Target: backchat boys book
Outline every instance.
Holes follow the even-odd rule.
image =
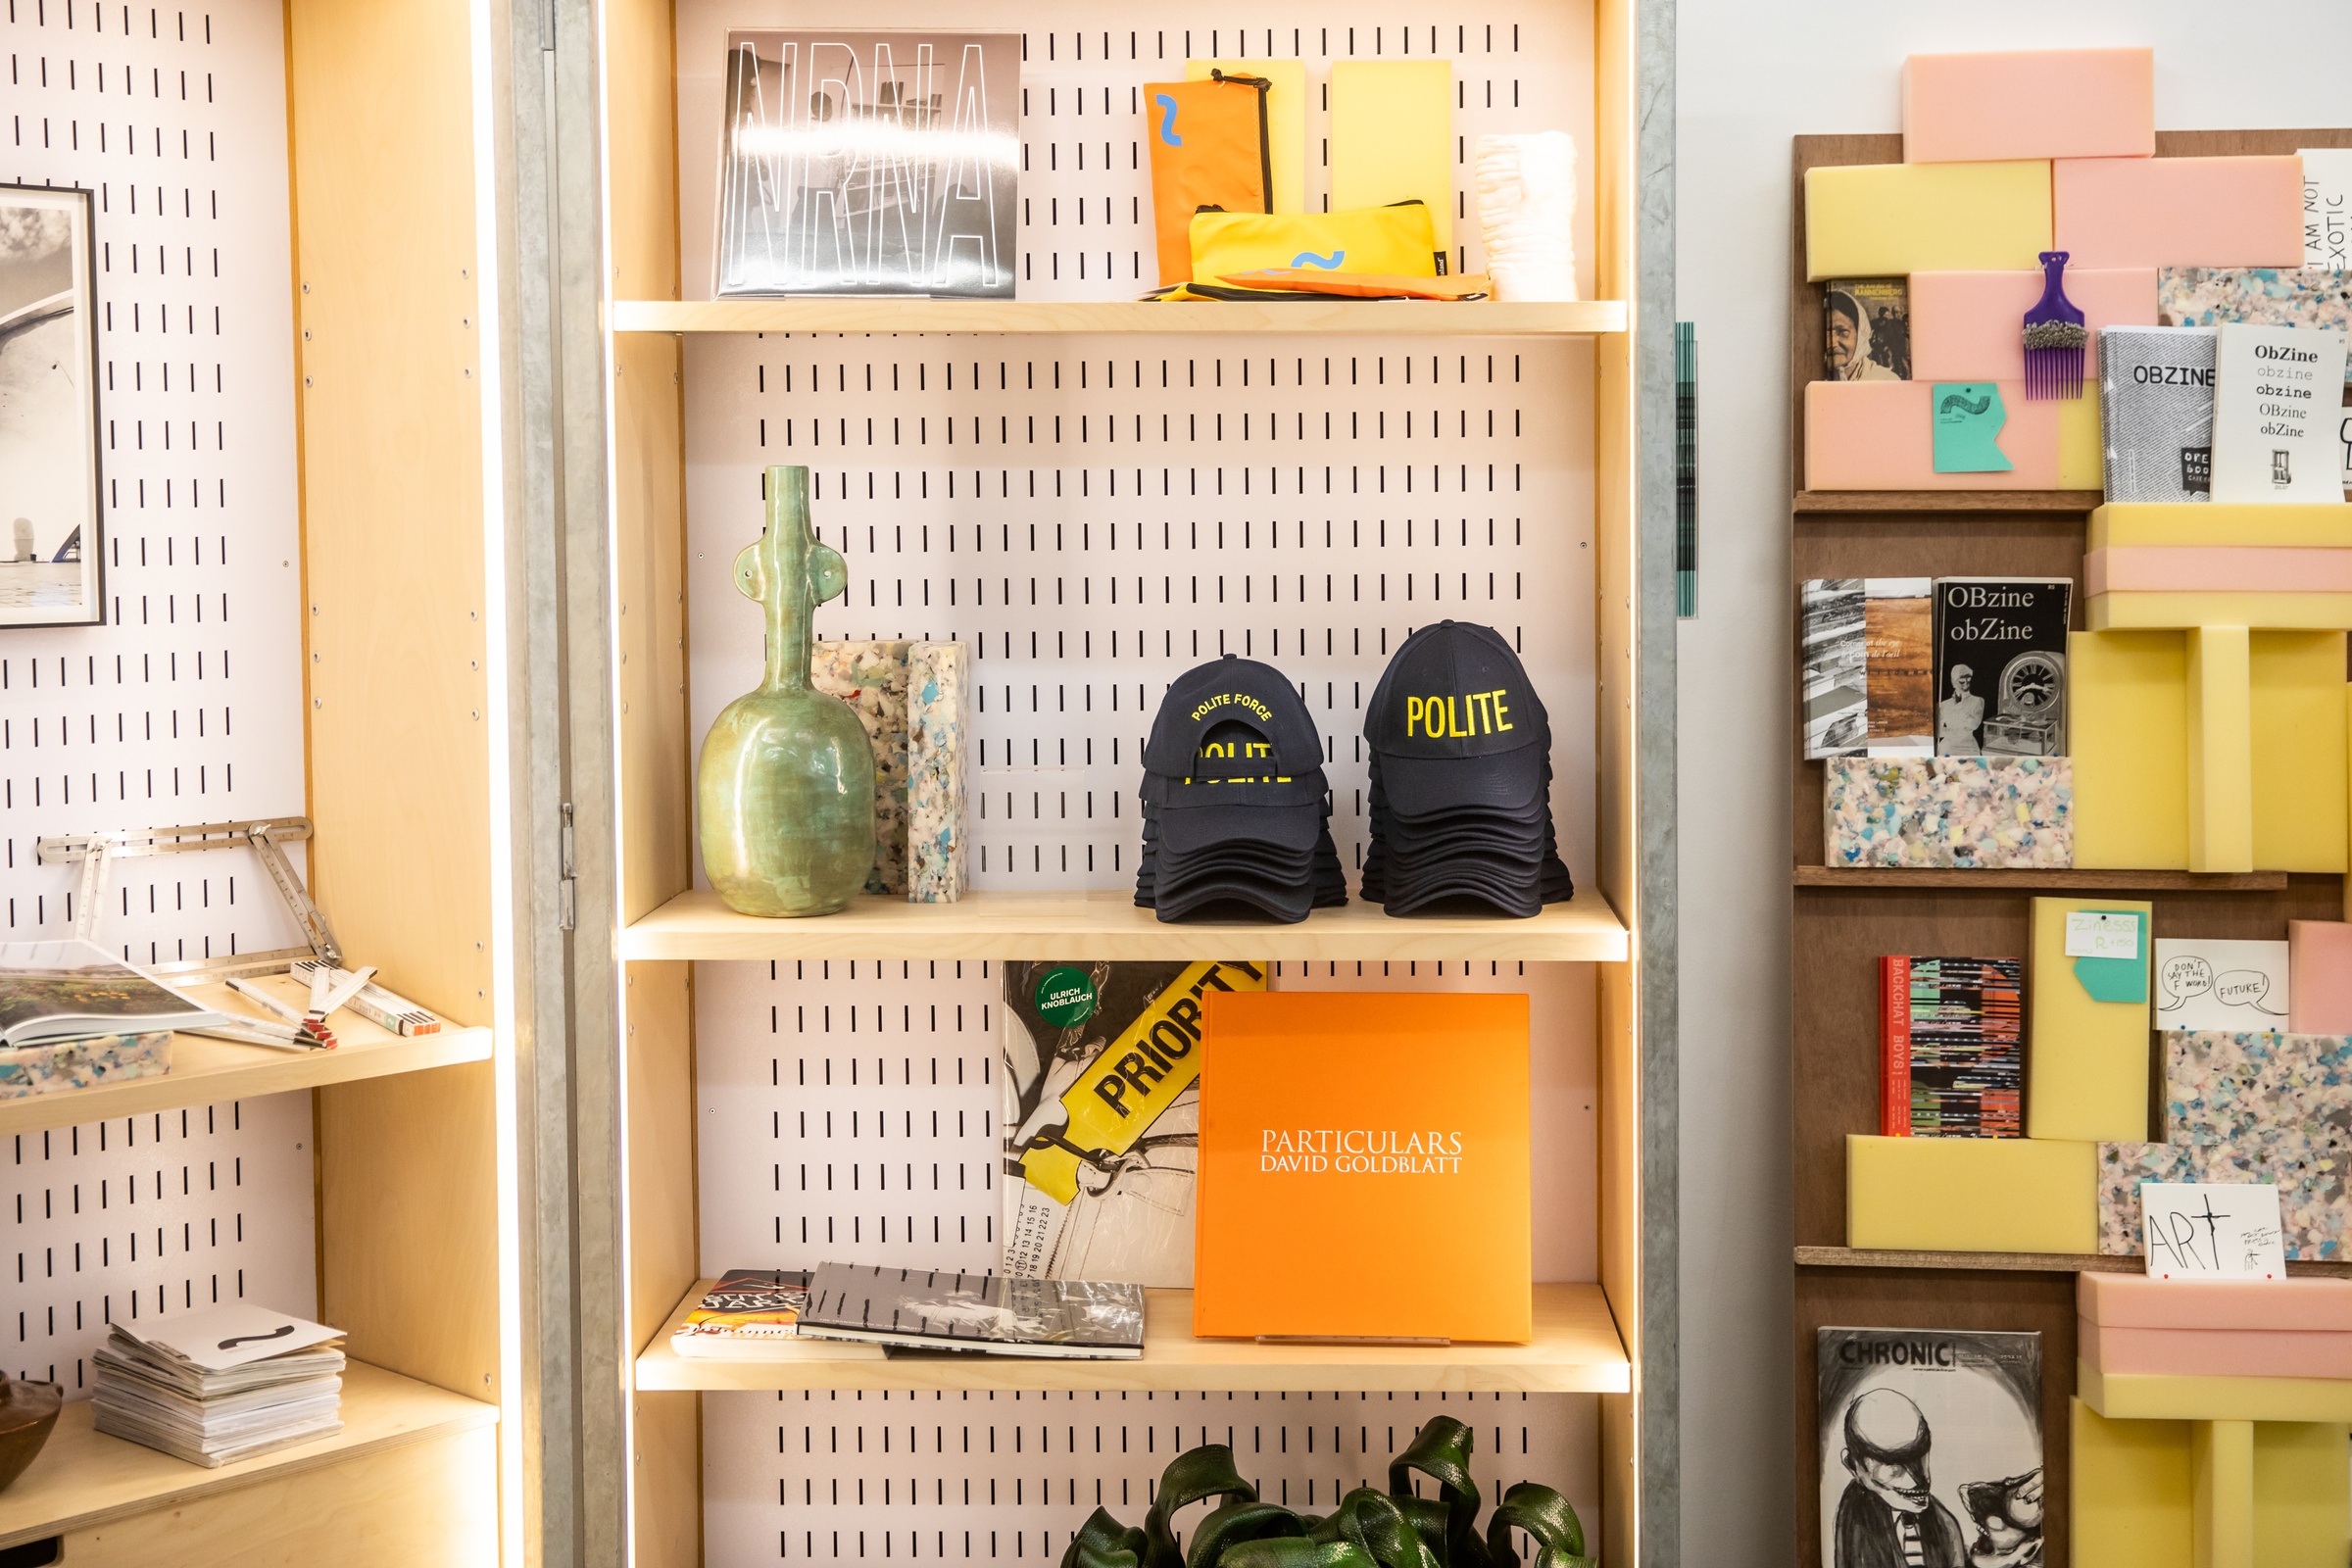
[[[1817,1330],[1821,1556],[1825,1568],[2025,1568],[2043,1559],[2043,1439],[2039,1417],[2041,1337],[2035,1333],[1826,1327]]]
[[[1122,1281],[1146,1286],[1189,1288],[1194,1278],[1194,1226],[1199,1162],[1200,1038],[1204,997],[1217,992],[1264,992],[1271,965],[1250,961],[1130,962],[1008,961],[1003,1033],[1004,1161],[1004,1273],[1013,1278]]]

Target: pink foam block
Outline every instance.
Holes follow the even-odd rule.
[[[1913,490],[2053,489],[2058,485],[2058,403],[2026,401],[2022,383],[2000,384],[2007,418],[1998,445],[2016,467],[2006,472],[1938,473],[1934,470],[1932,381],[1812,382],[1806,388],[1804,486],[1814,490]]]
[[[2082,1318],[2111,1328],[2288,1331],[2352,1333],[2352,1280],[2299,1278],[2285,1281],[2225,1280],[2164,1281],[2140,1274],[2086,1272],[2078,1275],[2078,1312]]]
[[[2150,47],[1911,55],[1902,73],[1905,161],[1928,162],[2153,156],[2154,56]]]
[[[2103,1325],[2078,1317],[2078,1354],[2084,1363],[2106,1374],[2352,1379],[2352,1332],[2133,1328]]]
[[[1923,380],[2023,380],[2023,318],[2040,299],[2044,284],[2041,271],[1917,271],[1908,279],[1913,378]],[[2157,278],[2155,269],[2078,270],[2070,266],[2065,272],[2066,295],[2082,311],[2092,339],[2084,355],[2085,396],[2097,397],[2097,330],[2106,325],[2158,325]]]
[[[2090,596],[2115,591],[2352,592],[2352,549],[2306,547],[2115,546],[2085,554],[2083,591]]]
[[[2289,920],[2289,1032],[2299,1034],[2352,1035],[2352,922]]]
[[[2053,165],[2054,249],[2069,251],[2073,267],[2103,269],[2178,266],[2237,267],[2300,267],[2303,254],[2301,159],[2292,155],[2237,158],[2065,159]]]

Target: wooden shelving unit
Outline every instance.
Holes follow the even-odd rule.
[[[1302,300],[1297,303],[1220,302],[1058,302],[853,298],[795,298],[768,300],[684,301],[633,300],[612,302],[610,315],[614,332],[710,333],[715,332],[883,334],[1304,334],[1458,337],[1611,334],[1627,331],[1625,302],[1613,300],[1549,303]]]
[[[2041,1411],[2049,1517],[2064,1521],[2071,1503],[2067,1402],[2077,1390],[2075,1273],[2145,1268],[2138,1257],[1849,1250],[1846,1241],[1846,1136],[1877,1132],[1879,1100],[1878,956],[1893,954],[2026,955],[2033,896],[2096,891],[2152,899],[2154,935],[2280,940],[2290,918],[2342,919],[2344,877],[2270,872],[2204,876],[2183,871],[1858,869],[1824,866],[1823,764],[1802,760],[1792,712],[1792,1028],[1794,1248],[1792,1469],[1797,1564],[1820,1565],[1816,1331],[1825,1324],[2037,1331],[2043,1336]],[[2102,501],[2099,492],[1821,492],[1798,489],[1792,498],[1792,583],[1815,577],[1994,575],[2068,577],[2075,581],[2075,628],[2084,627],[2082,582],[2087,514]],[[1791,471],[1802,483],[1804,388],[1822,363],[1820,285],[1805,281],[1803,172],[1813,166],[1901,162],[1900,136],[1800,136],[1795,139],[1789,382]],[[2280,130],[2158,133],[2158,156],[2245,155],[2352,143],[2352,132]],[[2064,1568],[2072,1545],[2064,1529],[2045,1535],[2045,1565]],[[2339,1264],[2289,1264],[2298,1275],[2352,1273]]]
[[[67,1404],[50,1439],[28,1469],[0,1494],[0,1550],[57,1535],[75,1537],[268,1483],[277,1483],[411,1446],[486,1430],[498,1421],[498,1407],[356,1361],[343,1373],[342,1431],[326,1439],[211,1469],[93,1430],[93,1406],[86,1400]],[[485,1484],[470,1500],[473,1509],[495,1508],[494,1491]],[[153,1560],[189,1561],[189,1557],[173,1554]]]
[[[2183,892],[2282,892],[2289,886],[2287,872],[2208,873],[2056,868],[2046,869],[1954,869],[1797,865],[1792,873],[1795,887],[1851,891],[1904,888],[1938,888],[1952,891],[2120,892],[2173,891]]]
[[[1589,890],[1525,921],[1495,917],[1395,918],[1362,902],[1313,912],[1300,924],[1162,922],[1121,891],[1047,894],[974,893],[952,905],[921,905],[868,896],[839,914],[811,919],[769,919],[736,913],[706,890],[680,894],[622,931],[622,954],[631,960],[898,957],[915,959],[1006,958],[1048,952],[1077,959],[1207,959],[1243,955],[1304,960],[1623,961],[1630,946],[1626,928],[1599,895]]]
[[[173,1038],[172,1070],[168,1074],[0,1102],[0,1137],[293,1090],[315,1088],[488,1059],[494,1047],[491,1030],[449,1025],[438,1034],[416,1038],[399,1037],[346,1009],[328,1018],[339,1045],[330,1051],[292,1051],[182,1034]],[[258,1014],[262,1010],[222,985],[182,988],[191,998],[216,1010]],[[307,1003],[308,988],[282,976],[259,981],[290,1002]]]
[[[635,1364],[639,1390],[819,1390],[826,1389],[1105,1391],[1625,1393],[1631,1388],[1631,1368],[1603,1293],[1593,1285],[1541,1285],[1535,1293],[1535,1340],[1526,1346],[1465,1345],[1439,1348],[1280,1344],[1192,1337],[1192,1292],[1150,1290],[1145,1353],[1139,1360],[1071,1360],[956,1353],[892,1355],[877,1346],[816,1340],[780,1341],[771,1354],[736,1359],[678,1356],[670,1348],[670,1335],[713,1281],[704,1281],[688,1292]]]

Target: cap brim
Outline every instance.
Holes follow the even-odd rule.
[[[1263,846],[1302,854],[1312,850],[1325,818],[1319,802],[1280,807],[1219,806],[1158,808],[1155,817],[1162,859],[1233,847]]]
[[[1516,812],[1544,797],[1548,746],[1539,743],[1479,758],[1426,760],[1381,755],[1380,765],[1387,806],[1403,817],[1417,818],[1462,808]]]

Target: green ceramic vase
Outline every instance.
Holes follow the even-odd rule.
[[[701,850],[710,885],[730,907],[746,914],[792,917],[837,913],[859,892],[875,858],[874,762],[869,741],[851,707],[810,684],[813,608],[848,587],[844,558],[816,538],[810,525],[808,467],[776,466],[767,470],[767,521],[763,536],[735,559],[738,591],[762,604],[765,615],[765,674],[759,688],[733,701],[715,719],[701,749],[698,790]]]

